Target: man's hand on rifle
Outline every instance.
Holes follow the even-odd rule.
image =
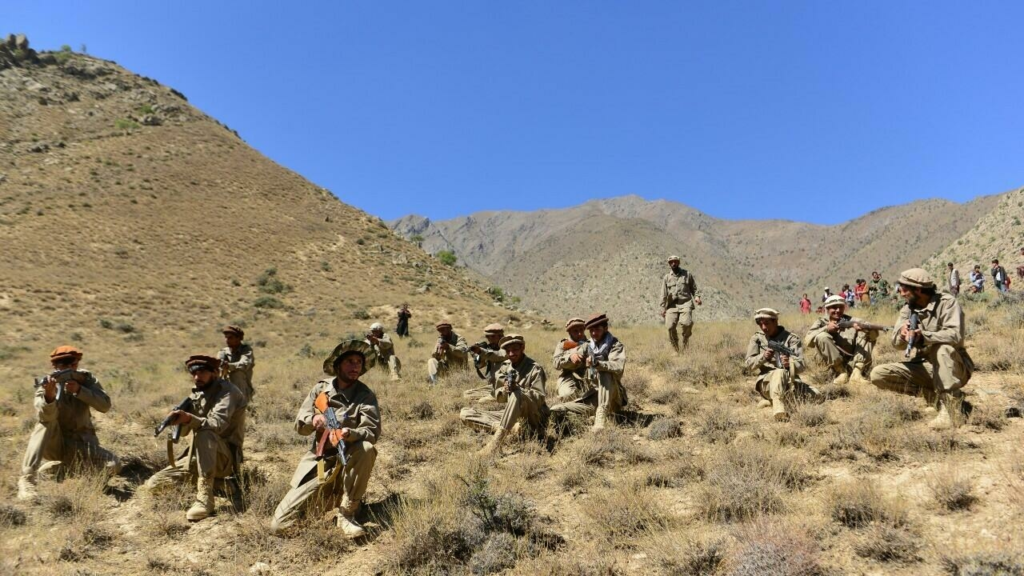
[[[340,434],[343,441],[350,441],[351,437],[351,433],[350,435],[351,430],[346,427],[341,429]]]
[[[579,354],[574,352],[570,356],[570,361],[575,364],[581,363],[582,359],[582,358]]]
[[[772,362],[774,358],[774,350],[769,348],[764,350],[762,357],[765,362]]]
[[[660,315],[663,319],[666,315],[666,310],[664,309],[662,309],[660,313]]]
[[[313,416],[312,423],[313,427],[317,430],[323,430],[326,426],[326,419],[322,414],[318,414]]]
[[[65,392],[69,394],[74,395],[78,394],[81,388],[80,383],[76,379],[72,378],[65,383]]]
[[[366,338],[371,344],[376,345],[379,343],[379,339],[371,333],[367,334]]]
[[[56,397],[57,386],[57,382],[55,378],[48,376],[46,380],[43,385],[44,394],[44,398],[47,403],[51,403],[55,401]]]
[[[700,297],[698,296],[697,295],[694,299],[695,303],[699,306],[702,305],[702,301]]]
[[[790,366],[790,356],[786,355],[782,355],[780,356],[782,367],[788,369]]]
[[[833,334],[839,331],[839,326],[837,321],[830,320],[826,327],[826,332]]]
[[[190,413],[185,411],[179,410],[175,410],[170,413],[171,417],[172,415],[171,425],[186,425],[190,423],[193,417]]]

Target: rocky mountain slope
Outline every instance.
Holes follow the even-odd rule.
[[[460,325],[480,325],[509,317],[465,271],[446,267],[394,233],[379,219],[358,210],[253,150],[235,133],[190,105],[181,93],[106,61],[69,51],[37,54],[23,38],[9,37],[0,53],[0,254],[0,333],[7,341],[116,338],[127,348],[142,346],[141,340],[173,341],[182,332],[205,332],[227,321],[264,325],[257,339],[325,327],[333,332],[364,329],[373,318],[391,322],[396,305],[407,300],[416,312],[414,330],[431,328],[434,317],[449,316]]]
[[[947,263],[952,262],[960,270],[963,282],[967,283],[967,275],[974,265],[980,265],[986,276],[986,286],[991,285],[990,268],[992,258],[998,258],[1011,277],[1016,278],[1016,267],[1024,265],[1024,259],[1019,252],[1024,243],[1024,187],[1007,192],[1000,196],[998,206],[976,222],[974,226],[938,254],[928,260],[927,268],[938,276],[944,278]]]
[[[412,215],[390,222],[391,227],[405,237],[419,241],[427,251],[452,250],[462,263],[520,296],[527,305],[555,315],[590,306],[605,309],[621,319],[636,322],[656,321],[658,291],[667,253],[678,253],[696,276],[707,298],[701,313],[705,318],[741,316],[762,304],[792,309],[802,292],[817,293],[823,285],[838,286],[877,271],[890,278],[906,267],[916,266],[951,243],[997,206],[999,196],[985,196],[964,204],[940,200],[927,200],[879,209],[842,225],[824,226],[788,221],[733,221],[717,219],[680,203],[627,196],[589,202],[573,208],[530,212],[483,212],[442,222]]]

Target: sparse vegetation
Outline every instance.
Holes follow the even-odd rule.
[[[435,254],[436,258],[443,264],[447,266],[454,266],[457,262],[457,257],[453,251],[449,250],[442,250]]]

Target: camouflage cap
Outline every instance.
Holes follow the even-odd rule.
[[[584,326],[588,329],[597,326],[602,325],[607,325],[609,321],[605,313],[595,313],[588,318]]]
[[[837,295],[832,295],[824,301],[823,306],[824,308],[828,308],[838,306],[846,307],[846,301],[841,296]]]
[[[497,323],[493,323],[485,326],[484,331],[485,334],[496,334],[503,333],[504,329],[502,325]]]
[[[445,327],[449,328],[450,329],[452,328],[452,324],[448,321],[442,320],[435,324],[435,329],[440,330]]]
[[[927,271],[921,268],[913,268],[903,271],[899,276],[898,284],[908,287],[927,288],[934,288],[935,284]]]
[[[244,330],[238,326],[232,325],[228,325],[222,328],[222,333],[226,335],[230,335],[229,334],[238,336],[240,338],[244,338]]]
[[[585,321],[581,318],[575,317],[569,319],[566,323],[566,330],[570,329],[574,327],[585,327]]]
[[[73,360],[80,360],[84,354],[74,346],[59,346],[51,352],[50,357],[51,362]]]
[[[525,339],[522,335],[516,334],[510,334],[505,336],[500,340],[499,345],[500,348],[503,349],[512,344],[520,344],[525,347]]]
[[[667,260],[667,262],[672,262],[674,261],[679,262],[681,258],[677,255],[670,255]]]
[[[323,363],[323,370],[325,374],[332,376],[336,375],[335,367],[344,357],[353,354],[358,354],[363,357],[364,361],[360,375],[365,374],[375,363],[376,357],[370,344],[363,340],[355,339],[350,339],[339,343]]]
[[[193,374],[202,369],[208,370],[212,372],[217,372],[219,369],[221,364],[221,360],[214,357],[203,355],[192,355],[185,361],[185,365],[188,371]]]
[[[761,319],[778,319],[779,313],[777,310],[770,308],[762,308],[755,311],[755,315],[754,317],[755,321]]]

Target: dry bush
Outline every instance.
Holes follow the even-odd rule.
[[[980,552],[954,557],[946,557],[941,560],[944,570],[951,576],[1024,576],[1024,558],[1019,551],[1014,552],[1002,551],[993,551],[989,552]]]
[[[25,512],[16,507],[6,504],[0,504],[0,528],[8,528],[25,525],[26,523],[26,516]]]
[[[1004,411],[995,409],[990,407],[977,407],[973,409],[969,418],[969,423],[988,430],[996,431],[1000,431],[1008,425],[1008,420]]]
[[[729,576],[820,576],[826,573],[819,560],[819,548],[814,539],[798,528],[773,522],[760,521],[741,531],[738,537],[740,545],[727,560],[727,569],[725,573]]]
[[[701,515],[710,520],[725,521],[745,520],[782,511],[786,508],[786,493],[800,489],[810,481],[810,474],[806,462],[798,456],[783,451],[766,443],[745,442],[726,447],[718,452],[705,466],[705,483],[697,500]]]
[[[802,404],[799,409],[792,416],[794,422],[803,427],[818,427],[829,423],[830,419],[829,416],[828,407],[824,405],[806,404]]]
[[[711,576],[718,573],[726,557],[727,547],[725,538],[701,534],[682,534],[666,531],[653,534],[645,542],[644,547],[648,555],[664,573],[683,576]]]
[[[654,461],[654,457],[641,447],[637,446],[630,438],[613,429],[606,429],[598,433],[589,435],[578,443],[576,449],[579,458],[588,465],[604,467],[614,465],[620,462],[632,465],[650,462]]]
[[[908,525],[908,513],[906,505],[900,500],[888,497],[883,492],[875,483],[864,481],[852,481],[847,483],[833,487],[828,497],[827,507],[833,520],[849,528],[860,528],[873,524],[882,524],[898,528]]]
[[[633,401],[640,402],[647,398],[647,394],[651,379],[644,372],[637,370],[626,370],[623,376],[622,383],[628,392],[632,404]]]
[[[870,558],[881,562],[906,563],[919,561],[920,536],[911,532],[905,528],[900,528],[888,525],[871,525],[854,541],[854,550],[857,555],[864,558]]]
[[[648,437],[652,440],[660,440],[676,438],[682,435],[682,429],[678,420],[667,418],[660,418],[652,422],[648,431]]]
[[[597,536],[605,539],[617,546],[628,546],[630,540],[640,537],[649,531],[664,527],[667,520],[656,503],[650,490],[641,483],[626,480],[592,494],[583,506],[583,512],[593,525],[593,531]]]
[[[672,388],[660,388],[651,391],[649,398],[653,403],[663,405],[672,405],[679,397],[679,392]]]
[[[699,480],[703,478],[704,471],[700,464],[694,461],[691,456],[681,461],[662,466],[647,472],[644,476],[644,482],[647,486],[678,488]]]
[[[962,476],[954,466],[948,466],[934,474],[927,484],[937,504],[945,510],[954,511],[968,509],[978,500],[973,491],[973,482],[968,478]]]
[[[730,410],[724,407],[716,405],[708,409],[701,414],[697,423],[697,434],[708,442],[713,444],[717,443],[726,444],[736,437],[737,420]]]

